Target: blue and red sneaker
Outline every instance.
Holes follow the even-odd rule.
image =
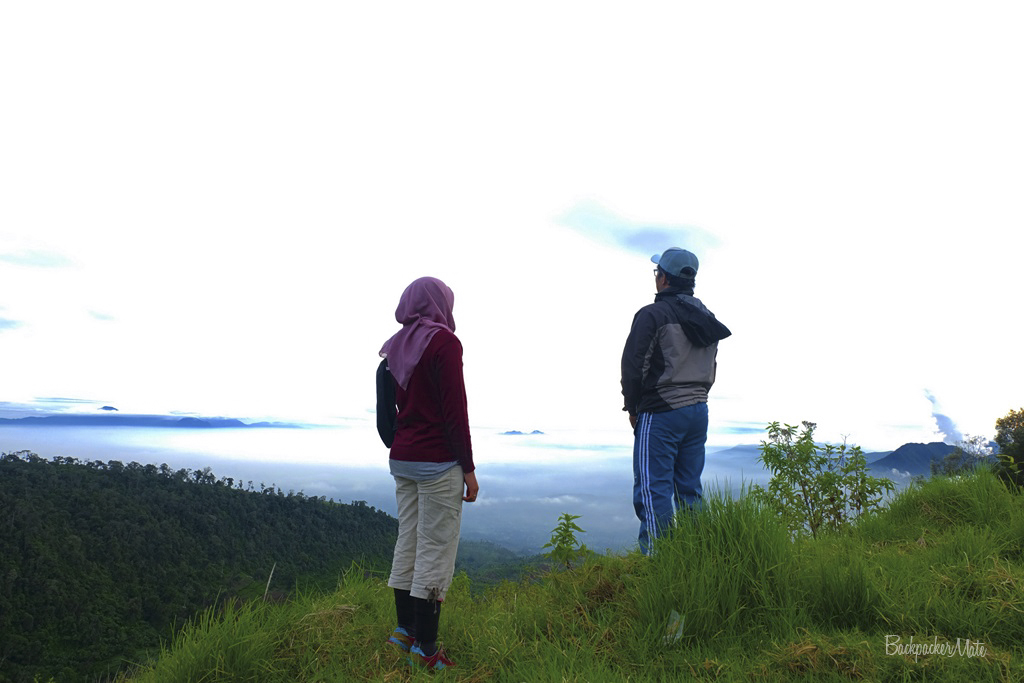
[[[403,652],[408,653],[414,642],[414,640],[407,630],[401,627],[397,627],[388,639],[387,644],[391,645],[398,648]]]
[[[411,647],[409,661],[412,666],[419,666],[433,670],[440,670],[455,666],[455,663],[449,659],[443,649],[439,648],[434,654],[429,656],[425,654],[418,642]]]

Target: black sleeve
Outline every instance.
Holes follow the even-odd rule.
[[[379,365],[376,374],[376,404],[377,430],[385,446],[389,448],[393,445],[396,428],[397,405],[394,380],[387,366],[387,362],[384,358]]]
[[[652,342],[657,332],[657,324],[654,317],[646,306],[635,315],[630,332],[626,342],[621,361],[621,378],[622,392],[624,399],[624,410],[631,415],[636,415],[642,394],[643,372],[643,366]]]

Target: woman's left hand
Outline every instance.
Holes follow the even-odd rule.
[[[477,499],[479,488],[475,472],[471,472],[464,475],[465,491],[463,498],[464,502],[473,502]]]

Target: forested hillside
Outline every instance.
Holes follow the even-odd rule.
[[[333,585],[339,575],[356,560],[366,567],[387,565],[397,531],[397,520],[363,503],[342,504],[327,500],[215,477],[209,469],[194,471],[134,463],[81,461],[60,457],[49,461],[27,452],[0,455],[0,683],[31,681],[34,673],[68,682],[91,681],[117,667],[126,658],[139,658],[197,610],[219,599],[245,594],[262,596],[273,567],[271,590],[289,592],[297,586]]]

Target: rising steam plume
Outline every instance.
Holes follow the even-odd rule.
[[[943,442],[950,445],[955,445],[963,441],[963,435],[951,418],[939,411],[938,401],[932,392],[926,389],[924,394],[932,405],[932,416],[936,423],[937,430],[943,435]]]

